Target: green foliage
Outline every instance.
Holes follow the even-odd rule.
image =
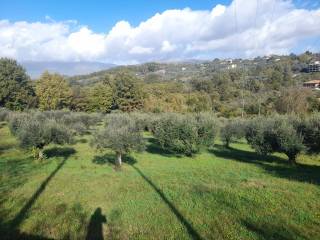
[[[99,83],[90,89],[88,99],[88,110],[91,111],[96,112],[109,113],[111,110],[113,106],[113,99],[114,97],[113,90],[109,85],[101,83]]]
[[[144,108],[143,107],[143,98],[144,98],[141,86],[138,83],[138,82],[137,78],[133,77],[133,76],[126,73],[120,73],[116,75],[114,85],[115,95],[115,99],[116,107],[122,111],[126,112],[130,112]]]
[[[96,132],[92,141],[92,145],[99,149],[103,149],[110,148],[116,152],[118,156],[118,165],[121,165],[121,156],[130,152],[131,151],[143,151],[145,144],[142,133],[136,123],[129,115],[125,114],[110,114],[107,119],[107,124],[105,128]]]
[[[9,126],[12,133],[14,135],[18,138],[21,147],[26,148],[31,148],[40,150],[37,151],[39,160],[43,158],[42,149],[47,145],[51,143],[63,145],[63,144],[71,142],[73,138],[72,134],[69,128],[53,119],[46,118],[44,114],[31,114],[24,113],[18,114],[11,114],[9,121]]]
[[[200,144],[204,146],[211,146],[214,144],[214,140],[217,134],[219,127],[219,123],[217,119],[213,114],[209,113],[199,113],[194,116],[194,117],[196,121],[197,130],[199,141]]]
[[[66,81],[61,75],[57,74],[51,74],[48,72],[44,72],[36,84],[36,94],[39,100],[39,108],[42,110],[56,110],[66,108],[70,106],[72,94],[71,89],[68,85]]]
[[[220,132],[220,137],[222,141],[226,147],[229,147],[230,143],[231,143],[236,140],[238,140],[245,136],[245,122],[240,119],[231,119],[233,120],[228,120],[221,129]]]
[[[33,90],[31,86],[30,80],[26,73],[25,69],[14,60],[5,58],[0,58],[0,106],[5,107],[12,110],[23,110],[23,109],[35,106],[35,95]]]
[[[10,113],[10,111],[8,109],[4,108],[0,108],[0,123],[2,121],[6,121],[7,120]]]
[[[266,154],[274,152],[280,152],[284,153],[288,156],[290,164],[294,164],[296,160],[296,156],[305,148],[303,144],[303,139],[301,135],[295,129],[293,124],[289,121],[287,117],[275,117],[267,119],[258,118],[251,121],[248,125],[246,131],[246,137],[248,142],[257,152],[262,154]]]
[[[164,114],[156,121],[155,126],[154,135],[163,149],[177,153],[181,153],[186,155],[191,156],[199,151],[202,145],[209,145],[213,144],[214,139],[216,131],[216,122],[208,115],[202,114],[195,117],[191,115]]]
[[[320,113],[316,113],[302,120],[298,126],[298,131],[302,134],[304,143],[307,147],[310,152],[315,152],[319,153],[320,151]]]

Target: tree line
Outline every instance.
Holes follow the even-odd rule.
[[[38,108],[42,111],[68,109],[72,111],[109,113],[118,111],[123,112],[130,112],[137,111],[158,113],[165,112],[187,113],[192,112],[214,112],[217,116],[229,118],[242,116],[249,117],[256,115],[289,114],[293,113],[301,115],[309,114],[315,111],[320,111],[320,92],[301,88],[302,81],[318,77],[314,74],[302,73],[303,69],[298,63],[308,61],[311,57],[307,54],[297,57],[292,57],[266,64],[253,64],[244,68],[248,61],[242,61],[243,66],[236,69],[218,69],[208,67],[200,71],[187,75],[180,75],[178,71],[172,79],[163,79],[157,74],[158,64],[146,64],[146,69],[139,70],[139,66],[133,67],[121,67],[106,71],[101,75],[97,75],[97,81],[87,85],[74,84],[70,79],[60,75],[44,72],[38,80],[31,81],[25,70],[15,61],[11,59],[0,59],[0,106],[13,110],[21,110]]]
[[[191,113],[187,114],[169,113],[156,114],[136,113],[116,113],[104,115],[100,114],[77,113],[68,111],[44,111],[12,112],[5,109],[0,109],[0,121],[8,121],[11,133],[19,140],[21,147],[32,150],[36,159],[42,160],[44,158],[43,151],[44,147],[52,143],[61,145],[73,142],[76,135],[93,134],[91,146],[100,149],[112,149],[116,154],[116,164],[121,167],[123,156],[131,151],[141,151],[145,149],[146,143],[143,134],[146,130],[151,133],[162,150],[171,154],[179,154],[191,157],[204,149],[213,147],[217,137],[220,137],[226,148],[229,148],[231,143],[240,139],[246,139],[247,143],[259,154],[265,155],[277,152],[284,153],[288,158],[290,164],[296,164],[296,158],[301,152],[320,153],[320,113],[315,113],[309,116],[299,117],[295,115],[277,115],[267,118],[257,117],[246,120],[217,118],[213,113]]]

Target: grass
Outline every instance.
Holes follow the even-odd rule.
[[[98,152],[89,146],[90,136],[80,137],[76,144],[68,146],[48,146],[46,151],[47,159],[41,163],[34,162],[31,152],[20,149],[16,141],[10,134],[7,126],[1,124],[0,133],[0,235],[2,239],[227,239],[320,239],[320,161],[318,156],[300,156],[298,160],[300,164],[296,167],[288,166],[284,156],[278,154],[265,157],[257,155],[243,142],[233,144],[231,149],[226,149],[218,144],[208,151],[204,151],[192,158],[162,152],[152,138],[148,135],[149,145],[145,152],[132,154],[126,158],[122,171],[117,171],[113,166],[114,154],[110,151]]]

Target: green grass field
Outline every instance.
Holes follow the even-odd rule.
[[[177,156],[161,151],[153,139],[147,136],[148,146],[145,152],[132,154],[128,157],[121,171],[115,170],[113,163],[114,156],[112,152],[98,152],[89,146],[90,136],[78,138],[76,144],[68,146],[47,146],[46,151],[47,159],[41,163],[34,161],[31,152],[20,149],[4,123],[0,126],[0,239],[9,239],[198,239],[320,239],[320,156],[300,156],[298,160],[300,164],[295,167],[288,166],[285,156],[277,155],[263,157],[256,154],[244,143],[232,144],[232,149],[225,149],[218,143],[208,151],[204,151],[192,158]]]

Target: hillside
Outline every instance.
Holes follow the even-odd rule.
[[[114,64],[109,64],[97,62],[83,62],[85,61],[77,62],[60,62],[54,61],[42,62],[28,61],[24,61],[20,63],[26,68],[27,72],[31,77],[32,78],[38,78],[43,72],[47,70],[50,72],[55,72],[68,76],[76,75],[87,74],[97,71],[108,69],[115,66]]]
[[[294,75],[295,77],[307,72],[308,63],[319,58],[319,54],[310,54],[306,53],[301,55],[279,56],[275,55],[271,56],[260,57],[253,59],[215,59],[211,61],[196,61],[174,62],[160,63],[162,62],[154,62],[135,65],[121,66],[113,67],[109,69],[94,72],[89,74],[77,75],[67,78],[73,85],[90,85],[100,81],[104,78],[106,74],[115,74],[120,71],[126,71],[140,78],[147,83],[169,81],[178,81],[187,82],[193,79],[207,78],[211,78],[212,74],[216,73],[238,71],[242,71],[242,72],[269,68],[278,65],[288,66]]]

